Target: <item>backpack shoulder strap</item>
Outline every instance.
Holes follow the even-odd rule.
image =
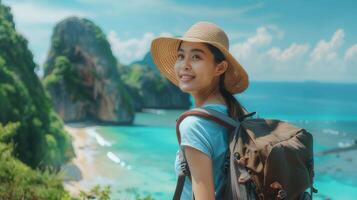
[[[176,133],[179,144],[181,144],[181,136],[180,132],[179,127],[181,123],[186,117],[191,116],[197,116],[214,121],[216,123],[230,130],[234,129],[238,127],[239,127],[240,123],[220,112],[212,109],[204,108],[195,108],[193,109],[185,112],[177,119],[176,126]]]
[[[220,112],[216,111],[212,109],[204,108],[196,108],[191,110],[190,110],[183,113],[176,121],[176,130],[177,138],[180,145],[181,143],[181,136],[180,132],[179,127],[181,123],[186,117],[191,116],[196,116],[203,117],[203,118],[211,120],[224,127],[230,130],[239,127],[240,123],[229,117]],[[174,195],[173,200],[180,200],[186,176],[190,176],[188,167],[186,159],[184,154],[183,149],[178,153],[180,153],[181,167],[186,168],[186,169],[185,173],[181,168],[181,171],[178,178]],[[193,194],[193,198],[194,200],[194,196]]]

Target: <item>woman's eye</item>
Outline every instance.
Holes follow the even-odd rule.
[[[178,54],[177,59],[179,60],[181,60],[185,57],[181,54]]]
[[[200,58],[200,56],[196,55],[192,56],[192,59],[195,60],[199,60]]]

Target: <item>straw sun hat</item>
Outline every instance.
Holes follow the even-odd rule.
[[[179,38],[165,37],[159,37],[153,40],[151,44],[151,52],[154,62],[162,74],[166,76],[171,82],[178,86],[178,81],[175,74],[174,68],[177,58],[177,52],[181,41],[194,42],[201,42],[210,44],[218,48],[224,55],[229,65],[225,74],[225,79],[224,81],[226,90],[227,90],[233,94],[242,92],[249,86],[248,75],[244,69],[234,57],[230,54],[229,49],[229,43],[228,38],[224,31],[216,25],[212,23],[206,22],[199,22],[190,27],[190,28],[183,36]]]

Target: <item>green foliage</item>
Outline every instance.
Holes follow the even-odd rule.
[[[101,186],[97,185],[93,187],[89,192],[81,191],[80,192],[79,198],[82,200],[90,200],[94,199],[99,200],[110,200],[111,187],[109,186],[105,186],[102,188]],[[133,200],[131,199],[140,200],[154,200],[154,197],[153,199],[149,193],[149,195],[141,196],[137,191],[137,189],[133,188],[131,189],[129,189],[125,192],[129,193],[130,197],[125,198],[121,198],[121,200]]]
[[[0,6],[0,20],[5,20],[10,23],[11,23],[12,27],[14,27],[15,26],[13,22],[13,16],[11,15],[10,8],[6,6]],[[0,0],[0,4],[1,4],[1,0]]]
[[[66,93],[71,94],[72,101],[91,101],[92,97],[91,92],[83,85],[84,79],[83,81],[81,77],[78,72],[68,59],[67,57],[63,56],[59,56],[55,58],[55,63],[53,69],[50,74],[45,77],[43,81],[45,88],[50,89],[57,91],[61,90],[61,85],[64,85]]]
[[[145,73],[145,69],[140,65],[131,65],[129,69],[125,72],[127,73],[122,73],[122,75],[121,77],[124,82],[128,85],[129,85],[134,88],[138,89],[141,87],[140,80],[144,74]]]
[[[95,186],[88,192],[80,191],[80,193],[79,197],[84,200],[96,199],[99,200],[109,200],[110,198],[110,186],[106,186],[102,189],[98,184],[97,186]]]
[[[161,76],[159,76],[151,78],[153,79],[154,87],[154,91],[158,92],[159,93],[163,91],[167,86],[168,88],[168,83],[166,79]]]
[[[145,90],[149,91],[153,93],[158,93],[162,92],[168,87],[168,83],[165,78],[164,78],[158,74],[157,74],[151,69],[147,66],[138,64],[132,64],[134,65],[126,66],[118,66],[118,69],[121,73],[121,77],[125,84],[126,84],[131,88],[141,91]]]
[[[8,143],[12,142],[12,140],[20,124],[21,123],[17,122],[15,123],[9,123],[4,127],[0,122],[0,142],[4,143]]]
[[[50,99],[46,95],[45,91],[42,85],[34,71],[36,65],[33,61],[33,56],[27,46],[27,41],[21,35],[17,33],[13,24],[12,17],[9,8],[4,6],[0,2],[0,123],[6,124],[10,122],[18,122],[18,127],[14,133],[13,142],[13,155],[31,167],[44,169],[49,168],[56,170],[60,168],[61,164],[69,160],[73,153],[69,136],[64,130],[63,124],[53,111]],[[54,139],[57,143],[52,143]]]
[[[20,124],[18,122],[16,123],[9,123],[4,127],[0,122],[0,157],[5,156],[7,153],[7,156],[11,156],[13,148],[13,138],[16,133],[16,131],[18,128]]]
[[[1,161],[0,168],[0,180],[1,184],[0,191],[0,199],[59,199],[66,194],[63,188],[62,184],[62,180],[48,172],[43,173],[35,170],[31,169],[18,160],[12,157],[3,158],[3,156],[0,160]]]
[[[13,152],[13,140],[20,126],[19,122],[14,123],[10,122],[4,126],[0,122],[0,199],[32,199],[36,200],[43,199],[49,200],[66,199],[70,200],[69,194],[63,190],[62,179],[56,174],[51,173],[48,171],[41,172],[30,168],[17,159],[12,156]]]
[[[126,90],[123,84],[121,83],[117,83],[117,87],[119,92],[120,90],[122,95],[121,97],[123,102],[123,106],[124,104],[128,110],[128,114],[131,115],[135,115],[135,110],[133,108],[133,101],[132,103],[133,99],[132,98]]]
[[[50,75],[54,76],[52,77],[48,80],[48,77],[46,77],[45,82],[45,86],[50,86],[55,84],[64,79],[66,84],[71,85],[75,85],[81,82],[80,77],[78,73],[71,64],[69,60],[64,56],[57,56],[55,60],[55,65],[54,69]]]

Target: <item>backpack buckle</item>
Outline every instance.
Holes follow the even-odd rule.
[[[280,200],[286,199],[287,197],[287,192],[284,190],[279,190],[277,195],[277,199]]]
[[[180,163],[180,168],[183,174],[186,174],[184,175],[189,176],[190,175],[189,166],[188,168],[188,163],[183,161]]]

